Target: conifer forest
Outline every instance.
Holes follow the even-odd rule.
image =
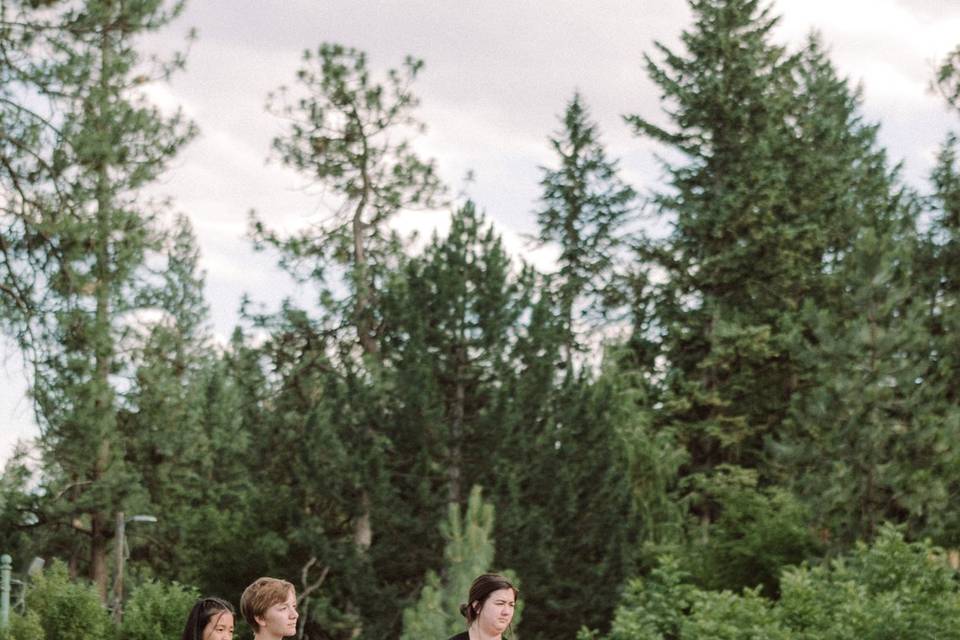
[[[619,133],[655,150],[663,180],[654,185],[631,182],[592,113],[590,95],[572,87],[545,130],[536,206],[513,214],[530,220],[529,246],[553,250],[548,268],[507,248],[486,204],[458,191],[418,141],[427,127],[417,84],[430,69],[430,59],[376,60],[346,43],[307,42],[297,74],[278,78],[261,111],[263,120],[281,128],[262,155],[336,204],[321,222],[290,229],[262,210],[247,211],[245,244],[271,260],[302,293],[271,306],[237,301],[238,319],[227,340],[213,336],[203,260],[194,226],[204,211],[182,211],[163,192],[165,176],[203,132],[185,110],[155,103],[151,91],[195,63],[189,46],[157,54],[143,44],[183,14],[182,0],[0,0],[0,332],[22,360],[37,437],[18,444],[0,472],[0,553],[11,555],[14,583],[5,640],[155,640],[177,638],[197,596],[219,595],[236,605],[245,586],[263,574],[290,580],[297,589],[300,640],[444,639],[466,628],[458,610],[474,577],[490,570],[510,575],[521,594],[509,638],[527,640],[960,639],[960,139],[944,135],[932,171],[920,181],[905,179],[898,150],[883,146],[858,84],[837,70],[827,43],[815,33],[797,46],[777,37],[779,16],[769,0],[686,0],[689,19],[680,32],[650,44],[637,64],[656,89],[661,111],[623,107]],[[959,47],[930,66],[927,82],[960,127]],[[397,219],[414,210],[445,211],[450,225],[412,240]],[[238,616],[235,638],[253,638]]]

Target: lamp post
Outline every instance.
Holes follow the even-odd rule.
[[[4,553],[0,558],[0,631],[6,629],[9,623],[10,603],[11,575],[12,557]]]
[[[114,596],[113,615],[117,625],[122,621],[122,612],[124,577],[124,566],[127,553],[125,528],[128,522],[144,522],[153,523],[157,522],[157,517],[150,515],[136,515],[125,517],[124,511],[116,513],[116,528]]]

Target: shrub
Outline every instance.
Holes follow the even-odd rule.
[[[121,640],[167,640],[178,637],[182,632],[187,615],[199,596],[196,589],[175,583],[165,583],[150,581],[142,584],[134,590],[125,608],[121,632]]]
[[[113,640],[114,629],[110,619],[97,594],[92,586],[84,582],[70,580],[66,567],[62,562],[57,561],[52,564],[50,568],[36,578],[27,593],[26,602],[27,610],[38,617],[44,640]]]
[[[0,632],[0,640],[45,640],[44,632],[40,621],[39,615],[33,611],[27,611],[25,615],[19,615],[15,613],[11,613],[9,623],[9,627],[4,632]]]
[[[874,640],[901,640],[905,638],[935,638],[939,640],[960,640],[960,583],[941,550],[926,542],[907,542],[896,528],[885,525],[872,545],[860,544],[850,553],[827,564],[789,568],[782,573],[780,599],[764,598],[760,589],[746,589],[741,592],[705,590],[691,584],[689,575],[679,568],[677,561],[667,556],[647,578],[630,581],[615,615],[609,640],[843,640],[853,637]],[[580,640],[595,640],[597,635],[583,632]]]

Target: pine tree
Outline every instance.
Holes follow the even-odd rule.
[[[794,56],[770,41],[776,21],[758,0],[692,0],[695,27],[683,34],[686,57],[659,46],[665,62],[647,61],[649,73],[672,105],[669,115],[674,131],[635,115],[628,118],[638,132],[660,142],[686,159],[668,164],[671,188],[654,199],[662,215],[674,222],[673,231],[663,242],[650,244],[640,258],[653,262],[666,275],[663,284],[646,287],[652,302],[635,305],[655,310],[644,331],[659,343],[658,356],[644,355],[644,361],[661,362],[655,399],[663,405],[656,423],[674,427],[690,453],[689,471],[705,470],[721,462],[760,468],[764,483],[774,475],[765,465],[765,442],[777,435],[793,395],[814,382],[800,355],[806,347],[798,312],[805,303],[826,306],[840,304],[841,292],[834,290],[829,273],[852,246],[870,211],[891,206],[896,184],[876,143],[876,127],[861,123],[857,95],[835,73],[815,37]]]
[[[933,347],[932,373],[944,381],[947,400],[955,404],[960,400],[957,385],[960,381],[956,364],[956,331],[960,326],[960,231],[960,174],[957,167],[957,154],[958,142],[956,136],[951,134],[941,149],[931,180],[934,192],[930,202],[932,214],[931,223],[926,244],[928,262],[924,265],[931,276],[926,292],[930,308],[931,329],[937,342]]]
[[[947,55],[938,68],[936,77],[933,85],[938,89],[948,103],[955,109],[960,110],[960,47],[958,47]]]
[[[321,185],[339,201],[329,204],[335,212],[331,223],[314,225],[286,238],[271,231],[259,220],[254,220],[254,236],[259,246],[272,245],[281,251],[281,265],[331,287],[345,285],[350,293],[337,309],[355,332],[357,343],[367,356],[377,353],[377,286],[396,247],[386,223],[404,208],[433,205],[442,189],[432,162],[421,160],[411,148],[408,134],[424,129],[412,114],[419,101],[410,88],[424,63],[408,56],[401,70],[390,69],[384,83],[377,83],[371,76],[365,53],[335,44],[322,44],[316,52],[305,51],[297,79],[306,96],[293,98],[285,87],[270,98],[271,109],[292,122],[286,134],[274,140],[273,147],[283,163],[306,175],[313,184]],[[332,277],[339,268],[347,271],[343,283],[335,281]],[[327,300],[337,299],[331,292]]]
[[[790,483],[815,506],[825,536],[834,547],[873,537],[884,521],[905,522],[916,535],[948,535],[954,541],[958,532],[944,529],[949,499],[956,487],[958,462],[949,445],[958,434],[960,416],[953,405],[941,401],[949,386],[929,372],[930,337],[926,303],[915,291],[913,251],[916,243],[879,225],[864,230],[860,242],[844,259],[836,274],[848,298],[848,312],[807,309],[816,343],[809,354],[817,369],[817,386],[796,397],[790,421],[800,431],[785,453],[799,456],[790,467],[806,470]]]
[[[421,160],[411,148],[407,135],[424,128],[412,114],[419,101],[409,88],[424,63],[408,56],[401,70],[390,69],[383,84],[372,79],[364,52],[334,44],[322,44],[316,52],[306,51],[297,78],[305,96],[290,98],[286,87],[270,98],[271,109],[293,122],[285,135],[275,139],[273,146],[283,163],[299,171],[336,198],[332,220],[285,237],[270,230],[259,220],[253,220],[253,234],[257,247],[272,246],[280,251],[282,265],[301,277],[312,279],[324,289],[320,299],[331,325],[351,328],[355,336],[343,340],[342,345],[355,344],[375,379],[380,362],[378,337],[382,320],[379,304],[379,290],[389,268],[396,265],[400,241],[386,224],[403,208],[434,205],[441,188],[432,163]],[[354,541],[359,549],[368,549],[373,539],[371,516],[373,500],[366,476],[377,472],[370,467],[355,477],[360,484],[359,502],[364,506],[355,521]],[[335,348],[329,355],[355,356],[354,350]],[[360,425],[361,433],[375,434],[372,423]],[[375,466],[375,458],[357,456],[370,464]],[[332,278],[335,273],[343,273],[342,281]]]
[[[199,414],[196,434],[173,440],[182,447],[176,469],[176,485],[150,497],[166,517],[156,525],[158,544],[148,561],[157,573],[178,582],[197,586],[202,593],[238,594],[255,577],[270,569],[294,577],[287,567],[275,567],[271,564],[278,547],[274,538],[267,538],[265,545],[258,544],[263,531],[282,532],[281,523],[265,518],[260,506],[261,496],[269,487],[260,485],[263,479],[250,471],[263,463],[258,428],[269,422],[271,382],[265,371],[260,350],[251,346],[252,340],[238,328],[220,354],[205,360],[203,367],[192,376],[190,400],[200,405],[190,413]],[[210,558],[233,558],[229,563],[210,562]]]
[[[403,271],[402,297],[394,297],[385,308],[391,319],[385,344],[386,356],[399,375],[397,403],[405,403],[418,394],[411,385],[416,385],[441,404],[435,417],[443,425],[441,433],[435,434],[444,447],[439,456],[447,470],[446,489],[447,500],[452,503],[462,503],[465,463],[475,458],[467,445],[476,438],[485,405],[489,402],[498,378],[508,364],[511,336],[523,308],[518,305],[518,285],[511,271],[511,262],[499,238],[470,201],[452,216],[450,229],[444,238],[435,237],[422,256],[410,260]],[[418,358],[426,358],[429,369],[427,381],[409,373],[406,368]],[[405,434],[397,434],[396,446],[403,446]]]
[[[236,490],[238,480],[246,476],[247,435],[241,428],[240,397],[231,389],[223,358],[218,358],[210,342],[208,306],[204,298],[204,276],[199,267],[199,253],[189,221],[181,216],[166,243],[166,258],[158,271],[158,281],[153,290],[143,291],[144,299],[153,301],[156,318],[144,322],[143,335],[132,352],[136,368],[127,397],[128,405],[121,414],[118,426],[125,442],[125,461],[138,475],[145,492],[139,512],[164,514],[151,528],[151,537],[155,542],[148,559],[152,570],[190,585],[197,577],[195,548],[203,549],[206,536],[198,535],[193,526],[198,511],[203,511],[206,522],[203,527],[218,528],[216,522],[224,520],[223,529],[235,528],[236,519],[226,516],[228,503],[234,516],[244,513],[242,507],[224,497]],[[131,570],[138,558],[131,557]]]
[[[433,523],[442,519],[450,505],[466,505],[465,487],[475,484],[489,488],[491,457],[485,443],[503,436],[509,427],[492,420],[490,406],[500,394],[499,386],[512,365],[511,348],[519,318],[526,310],[521,284],[498,235],[469,201],[453,213],[449,230],[443,235],[437,234],[421,252],[409,258],[385,282],[381,296],[384,319],[382,349],[386,411],[384,432],[392,443],[383,467],[389,478],[389,493],[374,514],[384,538],[370,549],[377,576],[390,588],[406,593],[420,586],[425,567],[440,571],[443,541]],[[403,543],[417,539],[416,546]]]
[[[790,228],[777,219],[789,211],[782,154],[791,135],[783,136],[794,90],[790,58],[768,39],[775,22],[754,0],[725,1],[693,0],[695,27],[682,36],[689,55],[685,58],[658,44],[666,62],[662,65],[647,57],[648,73],[663,91],[663,98],[676,104],[669,117],[680,129],[671,132],[635,115],[628,118],[637,130],[681,153],[688,161],[668,166],[673,190],[656,195],[655,202],[662,214],[674,220],[673,234],[642,256],[666,271],[666,282],[654,290],[656,313],[653,330],[660,334],[660,351],[667,363],[663,379],[661,425],[676,425],[680,439],[688,447],[692,470],[722,462],[751,463],[757,459],[762,438],[759,423],[771,420],[769,401],[778,399],[777,378],[770,375],[779,359],[771,330],[778,309],[791,300],[784,289],[792,280],[774,272],[786,258],[772,259],[774,247],[791,252],[786,238]],[[764,370],[762,395],[755,390],[760,370]]]
[[[276,574],[300,577],[298,588],[305,632],[339,636],[365,632],[377,637],[383,617],[379,610],[388,599],[374,570],[377,546],[357,546],[357,523],[379,517],[385,501],[389,478],[381,467],[390,443],[380,435],[386,426],[383,386],[371,383],[362,367],[349,358],[335,364],[329,353],[331,338],[321,323],[311,320],[304,311],[288,306],[268,324],[269,338],[256,352],[269,376],[256,397],[262,398],[258,421],[245,424],[251,442],[249,479],[254,489],[250,498],[250,512],[256,515],[248,530],[249,539],[255,540],[261,569],[248,565],[248,582],[268,568]],[[286,451],[290,456],[263,456],[263,451]]]
[[[575,378],[570,374],[560,385],[554,397],[553,443],[542,452],[544,471],[553,470],[548,480],[540,479],[540,487],[549,487],[544,495],[550,517],[551,563],[537,574],[524,573],[528,580],[537,580],[542,586],[530,598],[529,622],[541,638],[555,637],[580,626],[605,630],[623,581],[634,572],[639,542],[637,532],[642,523],[638,519],[633,486],[624,480],[631,475],[627,425],[621,422],[628,416],[621,412],[621,391],[615,381],[604,377],[594,381],[585,375]]]
[[[480,486],[474,486],[462,513],[459,505],[450,503],[447,520],[442,523],[441,529],[446,543],[444,550],[445,563],[443,577],[431,571],[427,575],[417,603],[404,611],[402,640],[412,640],[422,638],[444,638],[462,632],[465,626],[465,620],[459,613],[460,605],[465,601],[472,581],[479,575],[493,571],[494,549],[494,507],[484,500]],[[520,621],[520,607],[518,607],[511,625],[515,630]]]
[[[616,291],[622,279],[615,266],[628,243],[627,231],[634,209],[635,191],[617,177],[617,163],[608,159],[599,138],[599,133],[579,93],[575,93],[566,108],[562,120],[562,129],[550,139],[550,145],[558,157],[559,168],[542,168],[542,208],[537,212],[540,244],[555,243],[560,247],[556,284],[566,333],[566,366],[573,367],[573,352],[581,348],[578,327],[588,328],[623,297]]]
[[[613,380],[595,381],[585,372],[577,376],[564,367],[565,331],[559,304],[536,273],[529,273],[521,290],[529,311],[521,316],[508,370],[502,376],[483,429],[478,431],[472,448],[484,453],[485,464],[476,466],[475,481],[488,483],[498,514],[497,564],[512,566],[532,589],[522,596],[527,604],[523,634],[532,638],[556,637],[586,624],[603,629],[623,578],[633,572],[636,557],[638,524],[632,483],[635,440],[631,434],[636,407],[631,407]]]
[[[951,439],[956,427],[960,396],[956,390],[960,379],[957,369],[957,332],[960,328],[960,270],[956,264],[960,254],[960,175],[957,168],[957,136],[951,132],[943,144],[930,177],[932,192],[926,200],[926,218],[929,222],[921,239],[915,260],[914,287],[919,304],[924,304],[929,344],[926,348],[928,359],[926,371],[917,378],[928,392],[925,410],[937,416],[936,423],[943,432],[940,438]],[[955,547],[960,543],[960,522],[949,509],[936,509],[925,512],[922,518],[913,518],[913,527],[943,544]],[[954,463],[945,467],[941,464],[939,473],[928,483],[951,496],[958,488],[957,468]],[[945,65],[955,65],[958,54],[954,53]],[[946,68],[941,70],[940,82],[947,82]],[[950,103],[956,108],[955,94]]]
[[[158,30],[182,10],[182,4],[154,1],[131,4],[108,0],[92,0],[37,7],[34,3],[10,5],[3,29],[21,56],[5,61],[4,79],[8,96],[33,96],[43,107],[33,110],[21,101],[5,105],[6,114],[13,112],[19,144],[4,145],[10,160],[7,177],[18,187],[5,208],[7,262],[4,282],[23,282],[18,291],[30,299],[18,333],[34,365],[33,386],[45,463],[50,518],[87,536],[89,556],[86,568],[103,598],[107,594],[107,544],[112,534],[113,514],[137,488],[124,461],[117,416],[123,402],[114,381],[131,373],[122,344],[130,321],[143,303],[137,293],[143,283],[147,256],[159,247],[158,203],[146,201],[141,191],[156,179],[193,131],[180,114],[167,118],[147,103],[139,88],[155,78],[144,72],[134,41],[144,33]],[[183,64],[177,55],[170,63],[155,67],[162,79]]]

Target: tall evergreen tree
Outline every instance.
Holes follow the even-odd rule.
[[[435,442],[444,444],[438,456],[446,470],[446,495],[449,502],[459,504],[464,500],[463,489],[468,462],[477,458],[469,449],[469,444],[483,427],[484,411],[495,391],[496,382],[509,364],[511,338],[523,309],[518,294],[519,284],[511,273],[511,262],[499,238],[470,201],[452,216],[450,229],[444,238],[435,237],[422,255],[410,260],[403,272],[402,297],[394,296],[384,311],[390,315],[385,354],[399,375],[397,404],[410,402],[409,398],[425,391],[440,403],[437,419],[442,426]],[[428,380],[409,374],[407,366],[425,357],[429,367]],[[415,434],[397,434],[396,447],[404,446],[405,437]]]
[[[132,352],[136,367],[127,396],[129,404],[120,415],[119,427],[125,441],[125,460],[137,473],[145,491],[141,513],[157,513],[162,517],[149,529],[154,543],[144,559],[155,572],[190,585],[206,580],[198,560],[211,550],[213,536],[203,532],[239,530],[238,519],[248,515],[244,499],[236,494],[248,494],[246,483],[250,444],[241,406],[244,400],[256,400],[257,396],[243,396],[232,379],[244,374],[239,366],[230,371],[231,352],[218,357],[212,348],[207,304],[203,297],[204,277],[199,268],[199,253],[189,221],[181,217],[167,241],[166,253],[155,289],[143,294],[155,304],[154,318],[145,322],[144,335]],[[140,559],[133,555],[131,569]]]
[[[943,438],[950,438],[960,403],[958,390],[957,336],[960,329],[960,219],[960,172],[957,165],[958,140],[955,133],[950,133],[942,146],[930,178],[932,192],[926,201],[927,226],[916,258],[915,295],[925,303],[929,338],[927,370],[918,378],[930,392],[930,406],[941,405]],[[933,537],[937,542],[956,547],[960,542],[960,523],[948,509],[928,512],[924,533]],[[959,49],[950,55],[939,70],[938,79],[940,87],[951,106],[957,109],[957,64],[960,54]],[[941,490],[951,494],[956,490],[956,467],[952,473],[939,473],[935,481]]]
[[[785,237],[791,228],[780,221],[787,212],[782,153],[787,145],[786,120],[794,90],[790,58],[768,39],[775,22],[756,0],[693,0],[694,28],[683,35],[687,58],[658,45],[666,60],[662,65],[647,57],[648,73],[663,91],[663,99],[676,104],[670,118],[680,129],[672,132],[636,115],[628,118],[640,134],[647,135],[681,153],[688,161],[668,166],[673,190],[656,195],[655,202],[663,215],[673,220],[673,232],[664,243],[653,245],[646,256],[667,272],[665,283],[657,288],[656,331],[660,333],[661,355],[666,358],[661,422],[678,425],[679,436],[689,449],[693,470],[721,462],[756,462],[762,440],[756,422],[770,420],[768,402],[778,398],[770,371],[778,360],[770,329],[777,311],[789,300],[784,289],[794,281],[774,273],[785,258],[772,259],[774,246],[791,252]],[[764,370],[762,394],[756,393],[760,370]]]
[[[542,496],[548,510],[551,561],[548,567],[535,567],[543,573],[524,573],[541,585],[536,594],[531,594],[531,612],[536,607],[538,613],[527,615],[539,638],[556,637],[577,626],[606,629],[623,582],[635,569],[639,538],[637,534],[640,525],[632,485],[624,479],[631,476],[628,431],[633,427],[623,405],[630,402],[621,396],[622,390],[615,381],[604,377],[594,381],[585,375],[575,379],[571,374],[561,383],[554,396],[553,440],[541,455],[544,472],[549,474],[549,486],[542,478],[538,484],[549,489]]]
[[[860,539],[871,539],[884,521],[906,522],[917,535],[944,534],[940,513],[949,511],[948,500],[956,486],[957,459],[948,444],[959,434],[960,414],[940,399],[945,391],[942,381],[927,375],[930,343],[925,307],[913,293],[909,239],[879,236],[878,229],[866,229],[858,246],[845,259],[839,273],[851,304],[848,313],[808,309],[816,342],[808,356],[816,362],[818,386],[796,397],[790,423],[800,431],[786,448],[784,459],[800,454],[790,467],[805,469],[790,482],[815,507],[824,536],[834,546],[844,547]]]
[[[433,205],[442,189],[432,162],[422,160],[410,147],[409,133],[424,130],[413,114],[419,102],[410,87],[424,63],[409,56],[400,70],[390,69],[382,85],[371,78],[365,53],[335,44],[322,44],[316,52],[305,51],[297,79],[306,96],[293,98],[284,86],[270,101],[271,110],[293,121],[286,134],[275,139],[273,145],[282,162],[303,173],[313,183],[322,186],[338,200],[327,204],[335,210],[330,222],[313,225],[287,238],[275,233],[259,220],[254,221],[254,238],[281,250],[281,265],[333,287],[346,286],[349,295],[335,311],[340,312],[366,355],[377,353],[377,289],[395,247],[386,223],[403,208]],[[342,283],[332,278],[339,268],[346,272]],[[338,297],[328,291],[330,301]]]
[[[293,577],[297,574],[290,566],[277,566],[274,562],[275,554],[280,553],[276,539],[282,523],[267,518],[262,507],[270,487],[262,485],[262,478],[250,471],[263,465],[263,449],[259,447],[260,428],[269,423],[271,384],[260,349],[251,346],[252,340],[238,328],[219,356],[205,359],[201,368],[190,376],[189,401],[197,405],[188,414],[197,420],[191,432],[171,439],[179,458],[161,467],[158,480],[175,480],[173,488],[160,481],[154,483],[162,492],[150,494],[153,503],[166,517],[157,524],[156,543],[149,560],[156,573],[184,584],[196,585],[203,593],[238,594],[255,577],[268,570]],[[210,560],[232,558],[226,563]]]
[[[562,120],[562,130],[550,138],[550,145],[558,157],[559,168],[542,168],[542,207],[537,213],[540,243],[557,243],[560,248],[556,286],[566,334],[566,357],[568,366],[573,367],[573,353],[580,345],[578,326],[616,305],[623,297],[616,292],[621,280],[615,266],[628,243],[627,231],[634,208],[635,191],[617,177],[617,162],[608,159],[599,138],[598,126],[590,120],[588,111],[580,94],[576,92],[566,107]]]
[[[812,374],[811,381],[794,396],[783,449],[787,456],[806,451],[784,470],[790,484],[806,495],[820,516],[823,535],[834,546],[843,546],[859,538],[873,536],[883,519],[906,523],[914,535],[931,535],[944,542],[957,540],[956,522],[944,507],[944,498],[955,491],[958,466],[944,444],[957,436],[956,404],[950,400],[952,383],[942,366],[950,347],[942,343],[944,312],[946,273],[937,255],[950,244],[924,241],[916,234],[919,209],[914,194],[898,186],[895,173],[885,168],[882,153],[876,152],[863,161],[852,156],[841,159],[857,170],[848,174],[852,184],[845,208],[853,240],[834,244],[824,258],[825,301],[818,309],[808,301],[798,323],[806,337],[795,334],[798,342],[808,345],[804,357]],[[819,51],[812,50],[803,59],[808,85],[816,89],[837,82]],[[946,186],[950,181],[947,173],[936,172],[934,182]],[[946,240],[950,233],[942,234],[935,216],[932,233]],[[872,139],[871,128],[864,128],[862,140]],[[834,462],[825,466],[826,451]]]
[[[147,256],[159,246],[158,206],[145,198],[142,190],[156,179],[193,131],[179,114],[167,118],[147,103],[139,88],[153,77],[141,67],[134,41],[142,34],[158,30],[182,10],[182,3],[157,0],[132,4],[109,0],[87,0],[40,7],[33,3],[11,3],[3,29],[23,54],[5,69],[3,78],[21,100],[12,107],[23,145],[11,144],[3,150],[11,156],[11,181],[31,167],[5,207],[8,259],[5,281],[29,283],[30,312],[20,333],[34,364],[33,389],[40,424],[51,519],[87,535],[89,560],[85,567],[103,598],[107,592],[107,547],[114,520],[134,484],[123,460],[124,445],[117,426],[117,414],[123,403],[115,381],[131,373],[122,345],[130,321],[143,304],[137,293],[142,285]],[[158,71],[164,78],[183,63],[177,56]]]
[[[512,365],[511,348],[519,318],[526,312],[522,277],[517,275],[498,235],[470,201],[453,213],[448,233],[435,236],[422,252],[410,258],[385,284],[382,294],[384,325],[382,347],[387,408],[386,431],[392,444],[384,465],[389,475],[389,496],[375,514],[385,538],[371,548],[378,577],[403,593],[420,588],[425,568],[442,570],[442,540],[432,522],[440,521],[451,505],[465,506],[465,487],[474,484],[491,490],[491,464],[497,464],[485,444],[490,437],[495,443],[510,427],[496,421],[490,408],[500,393],[499,386]],[[400,540],[418,540],[418,544],[401,552],[396,551]]]
[[[675,131],[638,116],[627,117],[639,133],[654,138],[685,159],[667,165],[672,189],[658,194],[654,200],[662,215],[673,222],[673,232],[662,242],[650,244],[641,256],[664,270],[664,283],[650,288],[656,307],[648,329],[659,344],[658,424],[675,426],[690,455],[689,471],[705,470],[721,462],[760,468],[764,483],[773,473],[766,465],[765,442],[774,437],[788,412],[791,397],[811,383],[811,372],[797,355],[805,349],[798,313],[803,304],[836,305],[843,294],[833,289],[829,273],[855,242],[859,227],[871,222],[867,213],[877,207],[888,209],[895,183],[876,144],[876,128],[860,122],[858,97],[834,71],[814,38],[800,54],[790,55],[770,40],[777,21],[759,0],[691,0],[695,26],[681,36],[688,53],[684,57],[659,44],[664,63],[647,58],[648,72],[663,92]]]
[[[377,547],[356,545],[357,522],[369,519],[384,500],[386,480],[382,467],[387,442],[381,435],[385,426],[383,387],[370,383],[365,371],[352,358],[335,363],[329,352],[332,338],[322,325],[290,305],[270,320],[269,338],[257,352],[269,374],[257,397],[261,398],[259,420],[245,425],[251,442],[249,478],[254,488],[249,507],[257,516],[247,535],[255,541],[262,568],[246,566],[248,582],[268,568],[281,575],[300,576],[300,593],[304,633],[344,638],[365,632],[374,638],[383,636],[381,608],[388,600],[372,567]]]
[[[924,265],[931,276],[929,286],[926,291],[930,309],[931,329],[937,342],[933,347],[932,372],[946,383],[946,399],[956,405],[960,400],[957,385],[960,381],[956,360],[957,330],[960,326],[960,248],[960,172],[957,165],[957,152],[959,144],[956,135],[951,134],[940,151],[937,163],[931,176],[933,191],[930,201],[932,217],[926,245],[928,262]]]
[[[273,146],[283,163],[297,169],[336,198],[332,219],[285,238],[256,219],[252,227],[257,246],[271,245],[281,252],[281,265],[322,285],[324,311],[333,327],[351,328],[354,336],[341,344],[355,343],[368,365],[376,368],[380,361],[378,336],[380,329],[379,289],[389,265],[395,265],[399,242],[386,223],[404,208],[432,205],[442,188],[431,162],[423,161],[411,148],[406,133],[423,129],[412,113],[419,101],[409,88],[424,63],[408,56],[401,70],[390,69],[383,84],[372,79],[364,53],[335,44],[322,44],[316,52],[306,51],[297,77],[305,96],[290,99],[285,88],[270,100],[271,108],[293,122],[285,135],[275,138]],[[355,542],[359,549],[369,548],[373,537],[371,518],[372,496],[362,485],[366,481],[360,473],[360,502],[365,506],[355,522]],[[371,423],[361,427],[372,435]],[[342,272],[342,281],[333,277]]]
[[[562,367],[566,334],[559,306],[548,287],[541,286],[536,273],[522,291],[530,311],[520,318],[510,366],[499,382],[499,392],[492,399],[486,428],[477,434],[472,448],[484,453],[485,464],[476,467],[475,481],[489,484],[498,515],[497,564],[513,567],[528,585],[536,585],[522,595],[527,603],[523,634],[532,638],[548,638],[566,634],[584,624],[604,629],[622,580],[633,571],[637,550],[637,512],[633,484],[636,440],[633,433],[637,407],[612,379],[594,380],[587,372],[577,375]],[[563,379],[557,376],[558,369],[567,371]]]

